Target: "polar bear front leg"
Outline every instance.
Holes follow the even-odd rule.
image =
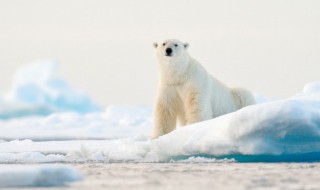
[[[174,100],[170,97],[166,96],[167,97],[161,96],[160,96],[157,101],[156,103],[154,115],[154,126],[153,131],[151,137],[153,139],[157,138],[162,135],[166,134],[174,130],[176,127],[177,114],[176,112]]]
[[[196,89],[190,89],[188,93],[185,98],[184,104],[186,116],[186,125],[201,121],[202,119],[202,111],[203,111],[200,107],[199,93],[198,92]]]

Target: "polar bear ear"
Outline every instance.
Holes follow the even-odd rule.
[[[153,44],[154,48],[157,48],[158,47],[158,43],[154,42]]]
[[[184,46],[186,50],[189,46],[189,43],[184,43]]]

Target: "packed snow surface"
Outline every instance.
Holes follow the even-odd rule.
[[[53,186],[61,186],[66,184],[66,183],[78,181],[82,180],[82,176],[77,170],[70,166],[66,165],[62,165],[52,164],[50,165],[1,165],[0,170],[0,188],[7,187],[22,187]]]
[[[320,161],[320,82],[316,82],[306,85],[302,92],[290,98],[281,100],[269,100],[257,94],[259,104],[247,107],[232,113],[210,120],[179,128],[174,131],[155,140],[150,140],[149,135],[152,129],[152,109],[143,107],[109,106],[103,111],[98,111],[94,109],[85,110],[84,108],[91,104],[88,97],[73,90],[63,82],[58,82],[49,75],[41,76],[39,81],[26,74],[42,68],[47,74],[55,64],[50,62],[45,66],[37,66],[31,69],[25,69],[19,75],[14,89],[9,97],[18,102],[26,102],[33,106],[45,105],[56,111],[46,116],[39,114],[23,118],[11,117],[11,119],[0,120],[0,163],[33,163],[94,161],[105,162],[164,162],[194,159],[200,162],[202,158],[227,162],[235,160],[240,162],[259,161],[269,162],[290,161]],[[80,110],[76,113],[73,109]],[[28,78],[24,82],[22,78]],[[28,92],[25,98],[24,92]],[[33,95],[39,96],[33,99]]]

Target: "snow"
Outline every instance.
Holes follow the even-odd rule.
[[[83,117],[74,113],[58,113],[45,117],[37,118],[29,118],[14,120],[4,120],[0,125],[3,132],[1,133],[2,139],[17,139],[16,131],[20,131],[20,138],[27,137],[36,139],[51,134],[52,141],[14,140],[0,143],[0,162],[54,162],[58,161],[65,162],[92,161],[115,162],[167,162],[171,160],[178,160],[187,159],[194,156],[200,156],[212,159],[234,158],[238,161],[320,161],[320,93],[301,93],[291,98],[250,106],[235,112],[210,120],[179,128],[172,132],[155,140],[151,141],[148,135],[152,127],[150,110],[141,108],[111,107],[100,113],[87,114]],[[110,140],[71,140],[90,138],[105,138]],[[63,135],[71,139],[57,141],[52,139],[56,137],[60,139]],[[21,155],[24,151],[30,154]],[[34,160],[29,158],[35,154]]]
[[[185,127],[181,127],[174,131],[155,140],[151,141],[146,134],[136,134],[135,136],[110,140],[92,141],[70,141],[36,142],[29,140],[4,142],[0,144],[0,152],[5,153],[10,151],[18,153],[22,151],[61,154],[65,156],[63,161],[69,162],[76,161],[132,162],[167,162],[171,160],[176,160],[187,159],[193,156],[201,156],[209,158],[234,158],[238,161],[244,162],[249,161],[320,161],[320,93],[301,93],[291,98],[247,107],[236,112],[232,113],[210,120],[198,123]],[[119,112],[120,109],[112,108],[109,114],[114,115],[118,115],[115,120],[122,121],[123,119],[119,113],[110,114],[113,112]],[[125,129],[128,129],[129,133],[134,135],[130,121],[128,126],[122,128],[122,132],[126,133]]]
[[[54,75],[58,66],[58,62],[54,60],[46,60],[24,65],[18,70],[14,76],[13,85],[10,91],[6,93],[0,102],[1,107],[0,112],[0,119],[12,118],[31,115],[47,115],[54,112],[71,111],[81,113],[86,113],[95,111],[99,111],[99,107],[95,104],[87,94],[79,90],[72,88],[67,82],[62,79],[57,77]]]
[[[71,166],[63,165],[52,164],[50,165],[1,165],[0,170],[0,188],[7,187],[29,187],[46,186],[44,187],[51,186],[61,186],[66,184],[66,183],[78,181],[82,180],[81,174]]]
[[[56,67],[56,63],[51,61],[23,67],[18,73],[15,80],[14,87],[1,101],[1,105],[12,104],[13,109],[6,105],[0,111],[0,115],[8,114],[0,122],[0,163],[41,163],[64,162],[68,163],[87,162],[177,162],[185,160],[187,162],[230,162],[228,161],[249,162],[260,161],[264,162],[315,161],[320,161],[320,82],[311,83],[306,85],[302,92],[290,98],[279,100],[266,98],[258,94],[254,95],[260,104],[247,107],[232,113],[210,120],[179,128],[174,131],[155,140],[150,140],[149,135],[152,129],[152,109],[147,107],[109,106],[104,110],[99,110],[87,95],[71,88],[65,81],[55,78],[52,74]],[[36,78],[35,73],[42,73]],[[16,117],[30,115],[27,117]],[[21,106],[24,103],[27,107]]]
[[[267,161],[277,160],[302,161],[304,154],[308,154],[310,160],[316,161],[320,161],[320,94],[315,95],[300,95],[289,99],[247,107],[234,113],[229,114],[215,119],[192,125],[187,128],[177,130],[161,138],[155,142],[152,149],[158,155],[160,160],[165,159],[169,156],[171,157],[185,155],[213,155],[218,157],[223,156],[230,157],[228,156],[238,157],[241,161],[245,161],[249,159]],[[177,139],[170,149],[166,148],[173,139]],[[261,156],[255,158],[253,156]]]
[[[0,126],[5,132],[1,134],[3,139],[14,139],[15,132],[22,130],[24,135],[28,134],[30,138],[40,137],[37,128],[31,130],[30,126],[43,127],[53,133],[51,137],[71,134],[69,138],[80,139],[84,137],[108,137],[109,140],[84,140],[50,141],[14,140],[0,143],[1,162],[54,162],[58,161],[65,162],[92,161],[115,162],[167,162],[171,160],[178,160],[187,159],[194,156],[201,156],[212,159],[221,158],[234,158],[239,161],[320,161],[320,93],[300,93],[292,98],[260,104],[244,108],[236,112],[207,121],[180,128],[156,140],[151,141],[148,135],[152,127],[150,110],[141,108],[111,107],[102,113],[88,114],[82,117],[74,113],[59,113],[42,118],[28,118],[16,120],[4,120]],[[83,127],[83,133],[75,132]],[[19,153],[27,152],[24,156]],[[40,136],[46,136],[44,132]],[[27,133],[28,129],[32,132]]]
[[[144,107],[109,106],[104,111],[84,114],[67,112],[61,113],[55,113],[45,117],[29,117],[7,120],[0,120],[0,130],[4,132],[0,132],[0,139],[10,140],[21,139],[27,139],[39,141],[48,140],[63,140],[86,139],[111,139],[128,137],[140,134],[150,134],[152,124],[151,119],[151,109]]]

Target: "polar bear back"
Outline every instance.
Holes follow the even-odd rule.
[[[201,97],[199,98],[201,102],[199,103],[203,104],[202,107],[209,114],[205,114],[209,117],[203,119],[209,119],[235,111],[249,105],[255,104],[255,100],[251,93],[247,90],[242,88],[229,88],[224,84],[214,77],[204,69],[202,65],[197,62],[196,60],[192,59],[191,63],[193,68],[191,68],[192,73],[190,75],[190,79],[188,82],[192,83],[198,89],[196,89]]]
[[[234,97],[229,88],[208,73],[207,72],[208,78],[207,76],[208,84],[208,90],[205,90],[205,93],[207,93],[208,99],[207,103],[210,103],[210,105],[212,112],[211,118],[215,118],[215,117],[229,113],[234,111],[237,110],[237,106],[235,102]]]

